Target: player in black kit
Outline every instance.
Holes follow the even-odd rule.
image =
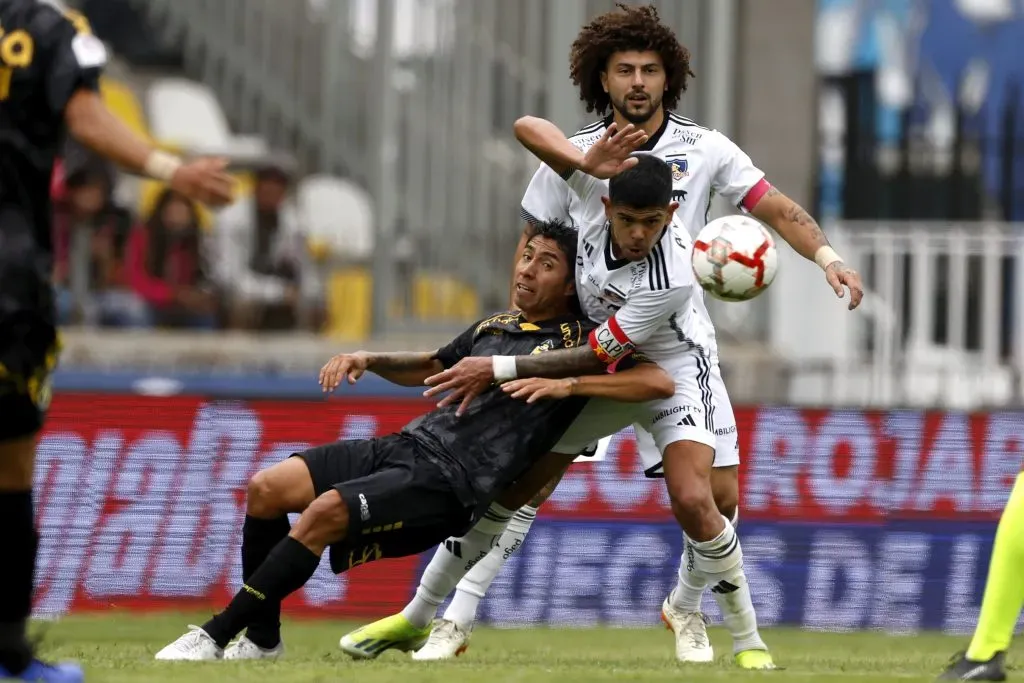
[[[187,164],[135,137],[104,105],[98,94],[98,77],[107,57],[103,44],[91,34],[82,16],[66,17],[51,6],[35,0],[0,0],[0,505],[2,561],[0,567],[0,678],[51,683],[74,683],[84,679],[80,668],[72,664],[49,666],[35,659],[25,631],[30,612],[37,541],[33,516],[32,487],[36,439],[49,401],[48,378],[56,363],[58,349],[51,275],[52,261],[50,185],[57,150],[66,131],[88,147],[133,172],[169,182],[172,187],[197,200],[220,204],[231,200],[232,182],[220,160],[200,160]]]
[[[674,387],[668,376],[653,363],[633,362],[621,372],[559,380],[524,380],[488,390],[460,416],[456,407],[438,408],[411,422],[398,433],[375,439],[343,441],[305,451],[256,475],[250,483],[242,545],[243,587],[226,609],[201,627],[195,627],[159,652],[157,659],[262,659],[280,656],[280,601],[304,585],[315,572],[325,548],[331,547],[331,567],[337,574],[375,559],[417,554],[473,526],[488,536],[483,553],[490,551],[513,512],[494,502],[499,496],[530,497],[551,477],[545,457],[592,395],[640,402],[673,393]],[[516,269],[516,312],[502,312],[480,321],[440,350],[421,353],[373,354],[363,352],[336,356],[321,370],[320,383],[329,392],[346,379],[353,384],[367,369],[397,384],[422,387],[426,378],[469,356],[527,354],[577,346],[593,327],[578,310],[573,277],[577,238],[574,230],[561,223],[540,223]],[[297,524],[290,529],[286,514],[302,511]],[[247,634],[224,653],[230,640],[247,628]]]

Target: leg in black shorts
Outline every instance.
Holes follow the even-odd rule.
[[[403,435],[391,435],[377,439],[340,442],[311,449],[296,455],[305,461],[310,471],[317,497],[331,490],[339,492],[348,510],[348,533],[346,538],[331,545],[331,565],[334,573],[341,573],[361,564],[382,558],[412,555],[434,547],[456,530],[462,530],[470,521],[470,510],[461,504],[439,467],[418,453],[415,441]]]
[[[221,648],[266,612],[267,605],[280,601],[306,583],[318,567],[323,550],[330,546],[332,568],[337,574],[375,559],[415,554],[435,546],[450,535],[461,533],[470,522],[471,510],[462,503],[439,467],[420,453],[414,440],[400,434],[377,439],[344,441],[295,454],[307,464],[317,496],[284,539],[273,549],[224,611],[203,625],[202,629]]]
[[[56,332],[52,322],[52,311],[46,310],[48,285],[40,282],[35,286],[14,276],[32,277],[22,268],[12,268],[0,254],[0,286],[11,288],[0,289],[0,519],[4,520],[0,538],[5,557],[0,574],[5,589],[0,597],[0,678],[25,670],[32,661],[32,649],[26,636],[26,625],[30,614],[34,569],[38,543],[34,522],[32,491],[36,435],[41,428],[50,397],[49,376],[56,364]],[[27,302],[21,296],[34,293]]]

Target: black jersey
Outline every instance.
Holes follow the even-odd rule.
[[[561,400],[542,400],[531,404],[510,397],[498,387],[493,387],[472,402],[462,417],[455,417],[456,405],[434,410],[408,424],[402,431],[417,441],[425,455],[438,464],[448,475],[462,502],[471,508],[487,504],[530,468],[533,463],[555,445],[585,405],[586,398],[574,397]],[[526,322],[519,312],[496,314],[475,324],[437,353],[437,357],[447,369],[467,356],[523,355],[578,346],[594,327],[587,319],[573,316],[534,324]]]
[[[35,292],[34,286],[24,282],[27,273],[32,273],[43,282],[49,282],[52,265],[52,249],[50,188],[55,158],[64,137],[64,110],[72,95],[80,89],[98,90],[100,71],[106,60],[106,52],[101,42],[89,33],[87,23],[78,15],[69,18],[51,6],[37,0],[0,0],[0,246],[0,279],[5,285],[0,296],[0,314],[36,304],[16,292]]]

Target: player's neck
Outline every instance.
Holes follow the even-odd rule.
[[[560,308],[546,308],[537,310],[521,311],[523,317],[526,322],[535,324],[541,322],[552,320],[566,316],[569,312],[567,308],[562,307]]]
[[[661,127],[664,122],[666,114],[664,107],[659,107],[649,119],[643,123],[635,126],[644,130],[650,136],[655,135]],[[613,120],[619,130],[631,123],[618,110],[614,110],[613,115]]]

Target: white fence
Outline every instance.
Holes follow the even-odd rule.
[[[863,275],[867,293],[862,307],[851,314],[824,283],[821,272],[784,247],[779,277],[770,294],[770,339],[775,349],[786,358],[789,367],[788,400],[797,403],[868,406],[942,407],[960,409],[1024,405],[1021,371],[1024,367],[1024,225],[989,223],[959,224],[937,223],[845,223],[827,229],[838,249]]]

